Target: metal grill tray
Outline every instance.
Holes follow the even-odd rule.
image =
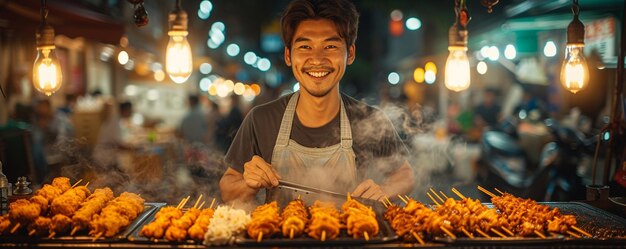
[[[397,240],[398,237],[390,226],[389,223],[384,220],[383,213],[384,212],[381,205],[372,205],[379,225],[379,234],[376,236],[370,236],[369,241],[362,238],[355,239],[348,235],[345,229],[341,229],[339,236],[335,239],[331,240],[321,241],[315,239],[305,234],[302,235],[293,239],[285,238],[279,233],[270,238],[264,239],[260,242],[248,237],[247,234],[241,235],[235,239],[235,243],[242,246],[319,246],[356,246],[360,245],[385,243]]]
[[[87,235],[87,231],[83,230],[74,236],[62,236],[50,238],[44,237],[30,237],[24,229],[20,229],[19,234],[11,235],[4,235],[0,236],[0,242],[30,243],[41,242],[39,243],[54,242],[61,242],[65,241],[70,242],[85,242],[89,243],[94,242],[95,237]],[[97,240],[99,242],[125,242],[127,238],[141,223],[157,209],[166,203],[156,203],[146,202],[144,205],[144,210],[122,233],[110,238],[102,237]]]
[[[560,235],[556,236],[548,237],[544,239],[536,237],[510,237],[506,238],[494,237],[490,238],[478,237],[473,238],[459,237],[457,239],[447,238],[436,238],[436,241],[445,243],[456,244],[538,244],[569,243],[567,242],[576,243],[592,242],[605,244],[626,243],[626,220],[620,217],[584,203],[576,202],[543,202],[539,204],[547,205],[551,207],[559,208],[562,214],[571,214],[576,216],[578,227],[592,234],[595,238],[578,238]],[[490,208],[494,208],[494,205],[490,203],[483,203]]]

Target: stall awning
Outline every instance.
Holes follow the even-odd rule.
[[[81,6],[66,0],[56,0],[52,1],[46,1],[49,9],[48,21],[54,28],[57,35],[63,35],[74,38],[79,37],[110,44],[118,44],[120,38],[124,33],[124,25],[108,16],[85,8]],[[22,0],[18,1],[8,0],[0,0],[0,20],[3,27],[22,33],[31,33],[33,37],[41,19],[40,10],[41,4],[40,0]]]

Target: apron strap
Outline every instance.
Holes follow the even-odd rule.
[[[299,92],[295,92],[292,96],[289,101],[285,110],[279,131],[276,141],[276,146],[287,146],[289,142],[291,130],[293,123],[296,108],[299,97]],[[352,148],[353,141],[352,138],[352,134],[350,124],[344,104],[343,99],[340,102],[340,126],[341,146],[345,149]]]
[[[292,96],[289,101],[285,111],[282,119],[281,124],[278,135],[276,141],[276,146],[287,146],[288,144],[295,112],[296,107],[299,96],[299,92],[295,92]]]

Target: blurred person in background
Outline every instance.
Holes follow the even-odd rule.
[[[191,144],[196,143],[202,144],[206,144],[209,132],[210,132],[209,127],[208,121],[206,117],[197,95],[188,95],[188,102],[189,108],[187,112],[184,116],[177,130],[177,134],[187,142]]]
[[[228,150],[231,145],[236,134],[243,121],[243,115],[240,106],[240,100],[238,95],[232,94],[230,97],[230,108],[228,112],[221,118],[217,121],[217,125],[215,135],[215,142],[218,149],[224,152]]]
[[[114,113],[109,115],[107,120],[103,123],[100,129],[98,139],[94,148],[93,154],[94,160],[106,169],[119,167],[117,157],[119,152],[132,150],[135,148],[128,143],[130,137],[136,129],[132,123],[131,119],[133,112],[132,102],[123,102],[119,104],[118,109],[119,113]]]
[[[474,124],[478,127],[493,127],[497,125],[501,117],[500,114],[501,107],[496,101],[496,97],[497,91],[494,89],[486,89],[482,97],[482,102],[474,108]]]
[[[339,85],[347,66],[355,62],[355,45],[359,15],[354,4],[346,0],[295,0],[288,5],[281,19],[283,40],[285,45],[284,58],[301,87],[300,91],[256,107],[248,113],[225,157],[225,162],[230,166],[220,180],[220,188],[223,200],[228,203],[249,203],[254,200],[260,190],[266,189],[265,202],[277,201],[282,205],[296,198],[293,191],[277,188],[280,179],[309,186],[371,199],[379,199],[409,193],[413,186],[413,171],[406,159],[408,152],[389,119],[379,110],[339,92]],[[304,195],[303,199],[310,204],[318,196]],[[383,161],[385,165],[375,163]],[[382,178],[376,181],[373,177]]]

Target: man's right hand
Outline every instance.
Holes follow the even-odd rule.
[[[252,159],[244,164],[244,168],[243,177],[245,182],[250,188],[259,189],[263,187],[266,188],[272,188],[278,186],[278,180],[281,179],[276,170],[268,163],[264,159],[260,157],[255,155]]]

